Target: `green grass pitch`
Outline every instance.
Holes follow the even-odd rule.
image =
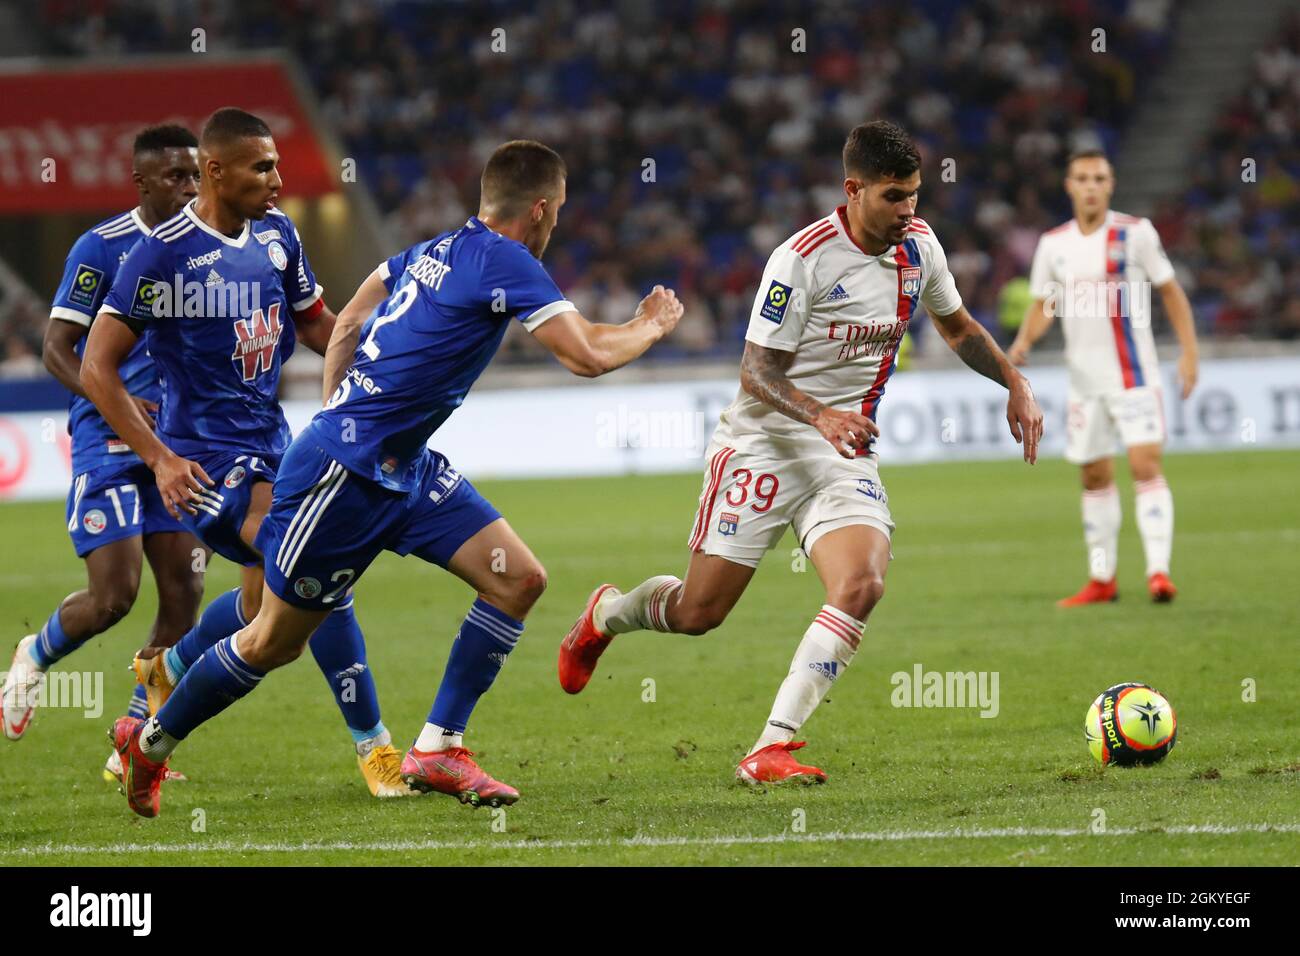
[[[627,588],[653,573],[683,571],[699,475],[480,484],[547,565],[551,585],[530,618],[522,642],[474,717],[467,740],[487,770],[519,787],[523,799],[504,813],[469,809],[440,796],[376,802],[364,788],[345,729],[309,656],[270,677],[254,695],[197,732],[172,760],[191,779],[165,785],[162,817],[139,820],[99,774],[109,749],[104,732],[130,692],[128,660],[148,628],[154,601],[148,575],[133,615],[60,665],[105,674],[105,714],[94,720],[71,708],[39,711],[25,740],[0,743],[0,864],[124,865],[249,864],[1113,864],[1119,839],[1124,857],[1150,864],[1294,864],[1300,857],[1300,689],[1296,665],[1300,619],[1295,584],[1300,528],[1300,452],[1255,452],[1171,457],[1166,466],[1178,513],[1173,576],[1182,593],[1172,606],[1147,601],[1129,480],[1121,480],[1125,513],[1117,605],[1061,612],[1052,603],[1081,584],[1085,573],[1074,469],[1061,462],[881,466],[898,529],[885,599],[873,616],[857,659],[804,730],[807,759],[829,771],[826,786],[748,789],[733,781],[733,767],[757,734],[798,639],[823,598],[814,570],[794,570],[792,538],[768,557],[732,618],[707,637],[634,634],[616,640],[584,694],[567,697],[555,679],[556,648],[593,586],[607,579]],[[357,603],[388,725],[405,747],[424,719],[470,593],[457,580],[417,560],[384,555],[362,580]],[[63,505],[0,505],[0,620],[12,645],[84,579],[62,528]],[[1092,697],[1124,679],[1150,682],[1169,696],[1179,715],[1179,745],[1155,767],[1099,769],[1086,752],[1081,723]],[[921,664],[926,670],[998,672],[998,716],[982,719],[975,709],[895,708],[889,675]],[[208,598],[233,585],[234,569],[217,558],[209,574]]]

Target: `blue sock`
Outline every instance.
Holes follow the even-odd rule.
[[[145,719],[149,717],[149,713],[145,689],[143,685],[136,683],[129,705],[126,712],[127,716]]]
[[[472,605],[452,647],[442,681],[427,722],[458,733],[463,733],[471,713],[480,697],[489,689],[511,650],[516,646],[525,625],[479,598]]]
[[[159,726],[171,737],[181,741],[199,725],[215,716],[256,687],[266,673],[247,664],[235,650],[233,634],[217,642],[202,655],[188,671],[155,717]]]
[[[364,638],[354,612],[353,601],[350,597],[346,604],[335,609],[321,622],[309,640],[310,649],[327,682],[354,740],[358,742],[383,733],[378,697],[372,674],[368,667]]]
[[[45,669],[72,652],[84,642],[73,639],[66,635],[61,624],[59,607],[55,609],[37,636],[30,649],[30,655],[41,669]]]
[[[248,622],[243,617],[240,602],[240,587],[219,596],[211,602],[203,612],[198,623],[173,646],[165,652],[166,664],[169,673],[176,679],[181,678],[206,650],[223,638],[247,626]]]

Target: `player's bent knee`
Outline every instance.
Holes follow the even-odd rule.
[[[295,637],[275,634],[272,628],[256,623],[241,633],[238,645],[240,654],[248,664],[263,671],[268,671],[288,664],[300,657],[307,644],[305,639],[300,640]]]
[[[719,627],[724,621],[727,615],[726,609],[711,605],[679,605],[671,613],[670,622],[675,632],[691,636],[701,636]]]
[[[864,620],[884,596],[884,580],[882,575],[873,571],[868,571],[850,578],[832,589],[828,596],[829,603],[860,620]]]

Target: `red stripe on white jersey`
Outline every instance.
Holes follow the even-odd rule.
[[[825,223],[825,219],[815,223],[808,227],[793,240],[790,245],[792,249],[809,236],[811,232],[815,231]]]
[[[834,226],[828,222],[824,222],[819,224],[816,228],[798,239],[791,247],[797,251],[802,251],[808,248],[809,244],[815,242],[819,238],[834,232]]]
[[[828,240],[832,238],[836,235],[836,230],[832,227],[829,232],[820,234],[814,241],[800,252],[801,257],[805,258],[813,251]]]

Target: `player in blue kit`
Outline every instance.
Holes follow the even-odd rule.
[[[336,320],[325,305],[294,225],[274,204],[282,185],[274,141],[265,122],[241,110],[229,108],[214,112],[200,136],[199,160],[202,176],[198,197],[131,251],[104,301],[101,314],[113,319],[94,323],[82,368],[82,383],[105,417],[154,472],[163,503],[216,552],[242,566],[241,587],[212,602],[196,626],[163,655],[143,650],[134,662],[152,709],[162,706],[173,687],[214,642],[254,619],[262,596],[262,558],[254,543],[271,499],[271,483],[291,436],[277,397],[281,367],[299,341],[323,355]],[[399,779],[400,756],[381,720],[377,695],[350,594],[339,593],[331,614],[323,615],[310,645],[352,735],[363,776],[374,796],[403,796],[412,792]],[[120,376],[121,364],[143,335],[163,379],[157,433],[129,398]]]
[[[158,808],[159,786],[170,753],[193,729],[251,691],[270,670],[296,659],[316,625],[383,550],[416,555],[459,576],[478,593],[456,636],[429,718],[402,764],[402,778],[416,790],[448,793],[471,805],[514,803],[519,792],[484,773],[464,746],[463,734],[476,701],[487,691],[525,628],[523,620],[546,586],[540,562],[497,511],[426,441],[462,401],[497,349],[509,325],[517,320],[574,372],[590,378],[634,360],[677,324],[683,309],[673,293],[657,286],[624,325],[591,325],[566,300],[539,261],[565,199],[565,164],[555,152],[535,141],[512,141],[495,150],[484,169],[479,213],[460,228],[413,247],[380,264],[341,313],[326,355],[327,405],[292,443],[277,474],[272,505],[257,542],[266,559],[266,588],[260,612],[251,624],[218,643],[191,668],[162,709],[146,723],[125,717],[117,722],[117,745],[128,770],[126,787],[132,809]]]
[[[3,687],[3,731],[10,740],[20,739],[28,729],[39,695],[34,692],[46,670],[96,635],[108,630],[129,612],[138,594],[143,560],[148,559],[158,591],[158,610],[149,635],[150,646],[172,646],[193,624],[202,597],[203,573],[194,569],[194,552],[203,546],[166,511],[149,470],[98,413],[79,384],[79,372],[86,334],[128,251],[158,223],[170,218],[198,193],[197,138],[184,126],[166,125],[144,129],[134,138],[131,171],[139,196],[139,205],[88,230],[71,247],[54,301],[43,347],[45,367],[70,391],[69,426],[73,480],[67,503],[67,529],[76,553],[86,564],[87,587],[64,598],[39,631],[20,640]],[[161,396],[155,368],[142,342],[126,354],[121,370],[124,387],[145,418],[151,417]],[[137,716],[148,715],[143,687],[137,685],[127,713]],[[111,779],[121,774],[117,753],[113,750],[103,772]]]

